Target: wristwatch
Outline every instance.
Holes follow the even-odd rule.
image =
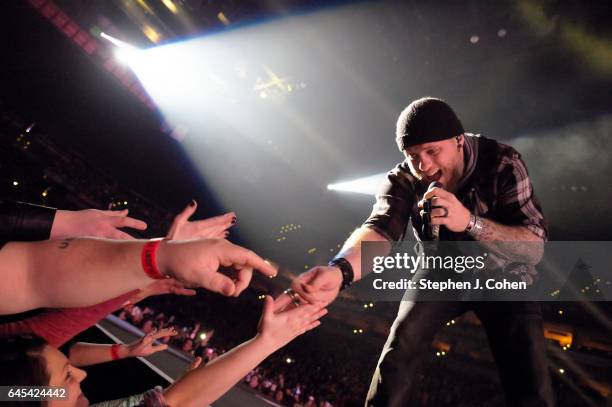
[[[481,217],[470,214],[470,219],[465,231],[468,235],[477,240],[482,233],[484,227],[484,223]]]

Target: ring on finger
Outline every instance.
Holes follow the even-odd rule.
[[[449,212],[447,208],[442,206],[435,206],[431,208],[434,209],[442,209],[444,211],[443,215],[439,216],[440,217],[448,217]]]
[[[299,293],[298,295],[293,289],[290,288],[286,290],[285,289],[284,294],[287,294],[290,298],[291,302],[296,306],[296,308],[300,306],[301,305]]]

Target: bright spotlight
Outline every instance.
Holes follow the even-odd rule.
[[[116,58],[123,63],[129,65],[133,63],[135,58],[137,54],[138,53],[132,50],[122,49],[117,49],[114,53]]]
[[[328,185],[327,188],[329,190],[334,190],[341,191],[352,192],[370,195],[374,195],[378,190],[380,186],[386,175],[386,173],[380,173],[378,174],[350,181]]]
[[[129,64],[133,63],[136,56],[139,53],[140,49],[130,44],[102,32],[100,36],[108,41],[116,47],[115,54],[118,60],[124,63]]]

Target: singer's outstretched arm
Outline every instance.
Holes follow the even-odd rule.
[[[338,267],[328,266],[317,266],[303,273],[293,280],[291,288],[304,300],[310,303],[317,303],[322,305],[326,305],[332,302],[338,296],[342,281],[342,273]],[[361,255],[362,243],[368,241],[381,242],[385,243],[381,249],[380,255],[387,255],[391,249],[391,244],[388,239],[376,231],[365,226],[362,226],[353,232],[337,256],[345,258],[351,265],[354,275],[353,282],[363,278],[361,264]],[[287,294],[283,294],[276,299],[274,306],[276,312],[285,309],[291,302],[291,297]]]
[[[365,226],[362,226],[354,231],[347,240],[336,257],[343,257],[351,264],[354,274],[354,281],[357,281],[364,277],[362,274],[361,261],[361,254],[362,242],[381,242],[386,243],[383,250],[385,252],[378,255],[388,255],[391,250],[391,244],[386,238],[376,231]]]

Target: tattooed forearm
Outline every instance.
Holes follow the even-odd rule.
[[[59,249],[66,249],[75,238],[66,238],[62,240],[59,245]]]
[[[478,239],[486,247],[492,250],[510,261],[514,261],[528,264],[535,265],[541,260],[544,248],[544,242],[525,227],[521,226],[509,226],[500,224],[489,219],[483,219],[483,229]]]

